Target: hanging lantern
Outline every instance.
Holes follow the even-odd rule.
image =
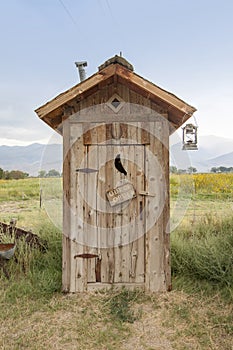
[[[184,128],[183,126],[183,146],[182,150],[197,150],[197,126],[196,126],[192,124],[186,124]]]

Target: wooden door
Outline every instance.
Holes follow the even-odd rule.
[[[83,208],[84,228],[84,235],[87,239],[89,258],[87,262],[87,283],[144,283],[145,275],[145,237],[144,233],[145,227],[145,215],[144,211],[145,189],[145,146],[141,145],[103,145],[90,145],[86,146],[86,166],[90,171],[82,175],[86,178],[85,193],[85,204]],[[119,168],[123,165],[123,169]]]

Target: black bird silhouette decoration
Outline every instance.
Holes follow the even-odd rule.
[[[118,154],[115,159],[114,164],[115,162],[115,166],[118,171],[122,173],[123,173],[126,177],[127,173],[123,166],[121,162],[120,155],[121,154]]]

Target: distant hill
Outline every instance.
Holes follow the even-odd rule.
[[[190,166],[197,168],[198,172],[209,172],[212,167],[224,166],[229,167],[233,166],[233,140],[214,136],[202,136],[198,138],[198,151],[182,151],[182,143],[176,143],[170,147],[170,163],[180,169],[186,169]],[[49,144],[47,145],[35,143],[28,146],[0,146],[0,168],[7,170],[20,170],[28,173],[33,176],[37,176],[40,170],[46,170],[55,169],[60,172],[62,172],[62,144]]]
[[[172,145],[170,149],[171,161],[171,165],[175,165],[178,169],[187,169],[190,165],[197,168],[198,172],[209,172],[212,167],[224,166],[228,167],[233,166],[233,140],[215,136],[212,135],[208,136],[200,136],[198,139],[198,151],[183,151],[181,142],[176,144]]]
[[[0,146],[0,168],[3,168],[5,170],[20,170],[28,173],[33,176],[37,176],[40,170],[46,170],[55,169],[60,172],[62,171],[62,144],[50,144],[46,145],[35,143],[28,146]]]
[[[228,167],[232,167],[233,165],[233,152],[231,152],[226,154],[225,154],[221,156],[215,157],[217,158],[209,159],[208,162],[209,166],[212,167],[218,167],[220,163],[223,166]]]

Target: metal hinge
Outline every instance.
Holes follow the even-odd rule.
[[[79,168],[81,169],[76,169],[76,172],[88,173],[86,174],[91,173],[98,172],[98,169],[86,168]]]
[[[86,259],[93,258],[99,258],[97,259],[102,260],[102,255],[100,254],[84,253],[80,254],[78,254],[74,256],[74,260],[76,258],[82,258]]]
[[[78,254],[73,257],[76,258],[82,258],[86,259],[93,258],[99,258],[99,255],[95,254],[87,253],[81,253],[83,254]]]
[[[130,276],[131,278],[135,278],[136,274],[136,267],[137,263],[138,253],[137,251],[134,251],[131,257],[131,267]]]

